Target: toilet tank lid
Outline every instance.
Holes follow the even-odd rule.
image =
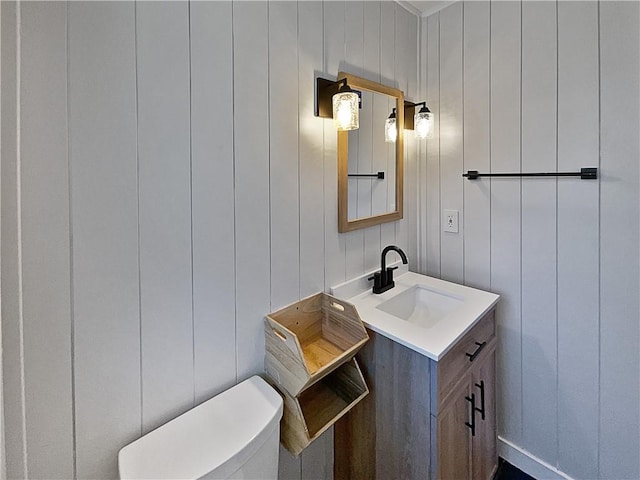
[[[278,424],[282,414],[282,397],[260,377],[254,376],[210,399],[147,434],[120,450],[118,460],[120,477],[124,479],[169,479],[196,479],[218,469],[226,470],[233,465],[241,466],[255,453]]]

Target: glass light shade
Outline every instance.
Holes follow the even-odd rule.
[[[416,137],[419,138],[424,139],[431,136],[432,130],[432,126],[433,114],[423,108],[419,112],[415,113],[414,120],[414,128]]]
[[[391,117],[391,116],[385,120],[385,142],[390,143],[395,143],[397,138],[397,124],[395,116]]]
[[[332,99],[333,107],[333,114],[334,122],[338,130],[354,130],[359,128],[359,95],[351,90],[350,92],[339,92],[334,95]]]

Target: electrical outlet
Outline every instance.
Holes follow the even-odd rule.
[[[445,209],[443,212],[443,232],[458,233],[459,231],[459,219],[458,221],[459,216],[459,212],[456,210],[452,210]]]

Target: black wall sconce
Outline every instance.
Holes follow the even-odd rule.
[[[385,123],[385,143],[395,143],[397,138],[397,125],[396,112],[396,108],[393,108],[392,112],[386,120]]]
[[[414,130],[417,138],[420,138],[424,139],[431,136],[433,129],[433,121],[434,117],[425,102],[413,103],[414,102],[404,101],[405,115],[405,130]],[[416,111],[416,107],[421,106],[420,110]]]
[[[316,80],[316,95],[315,116],[326,118],[333,118],[337,129],[340,130],[354,130],[359,128],[359,112],[360,96],[358,92],[350,88],[346,78],[337,81],[333,81],[318,77]]]

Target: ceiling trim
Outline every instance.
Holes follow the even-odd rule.
[[[419,17],[427,17],[445,8],[459,0],[438,0],[422,1],[400,0],[394,0],[401,6],[411,13]]]
[[[411,13],[419,17],[422,15],[422,11],[417,8],[409,2],[405,0],[395,0],[397,4],[398,4],[404,8]]]

